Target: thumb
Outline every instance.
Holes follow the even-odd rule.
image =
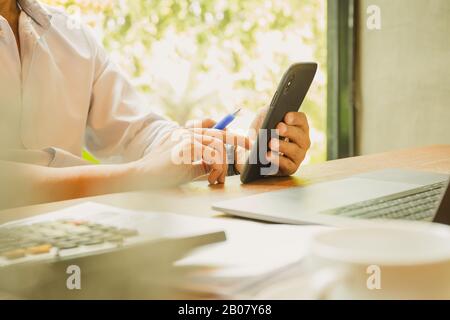
[[[261,128],[267,113],[269,109],[268,107],[264,107],[266,108],[261,108],[257,113],[250,127],[249,134],[250,139],[255,141],[257,137]]]

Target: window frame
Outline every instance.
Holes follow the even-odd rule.
[[[355,153],[355,123],[354,100],[354,68],[355,46],[355,16],[356,0],[328,0],[327,5],[327,77],[328,81],[327,90],[327,159],[330,160],[353,156]]]

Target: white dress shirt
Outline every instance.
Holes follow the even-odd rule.
[[[13,149],[17,159],[33,163],[59,167],[77,165],[87,163],[80,158],[84,147],[104,163],[128,162],[140,158],[151,150],[153,144],[158,142],[167,132],[178,126],[151,112],[149,107],[116,65],[110,61],[107,54],[87,27],[72,28],[67,15],[61,10],[41,4],[34,0],[17,0],[21,10],[19,21],[20,55],[14,35],[7,21],[0,15],[0,144],[2,151]]]

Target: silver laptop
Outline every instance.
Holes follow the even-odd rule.
[[[215,203],[213,209],[233,215],[242,217],[279,223],[298,224],[319,224],[341,226],[361,225],[375,219],[422,220],[450,224],[450,199],[449,176],[444,174],[398,169],[388,169],[352,176],[348,178],[301,187],[295,187],[273,192],[264,193],[221,202]]]

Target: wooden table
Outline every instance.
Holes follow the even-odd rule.
[[[273,178],[246,185],[241,184],[238,177],[229,177],[225,185],[208,186],[207,181],[197,181],[172,190],[158,191],[145,191],[113,194],[31,206],[0,211],[0,223],[51,211],[86,201],[90,201],[117,206],[129,209],[148,210],[203,216],[213,216],[221,214],[211,210],[211,204],[217,201],[290,187],[314,183],[341,178],[358,173],[387,168],[400,168],[438,172],[450,174],[450,145],[438,145],[426,147],[409,149],[336,160],[314,165],[302,166],[295,176],[286,178]]]
[[[51,203],[0,211],[0,223],[51,211],[86,201],[90,201],[117,206],[129,209],[148,210],[171,212],[201,216],[214,216],[220,214],[211,210],[211,204],[216,201],[295,186],[303,185],[341,178],[354,174],[386,168],[400,168],[431,171],[442,173],[450,173],[450,145],[441,145],[403,150],[331,161],[315,165],[302,166],[295,176],[287,178],[273,178],[247,185],[242,185],[239,181],[239,177],[228,178],[225,185],[215,186],[208,186],[206,181],[197,181],[173,190],[122,193]],[[0,299],[14,298],[0,293]],[[203,298],[201,297],[189,297],[193,298]]]

